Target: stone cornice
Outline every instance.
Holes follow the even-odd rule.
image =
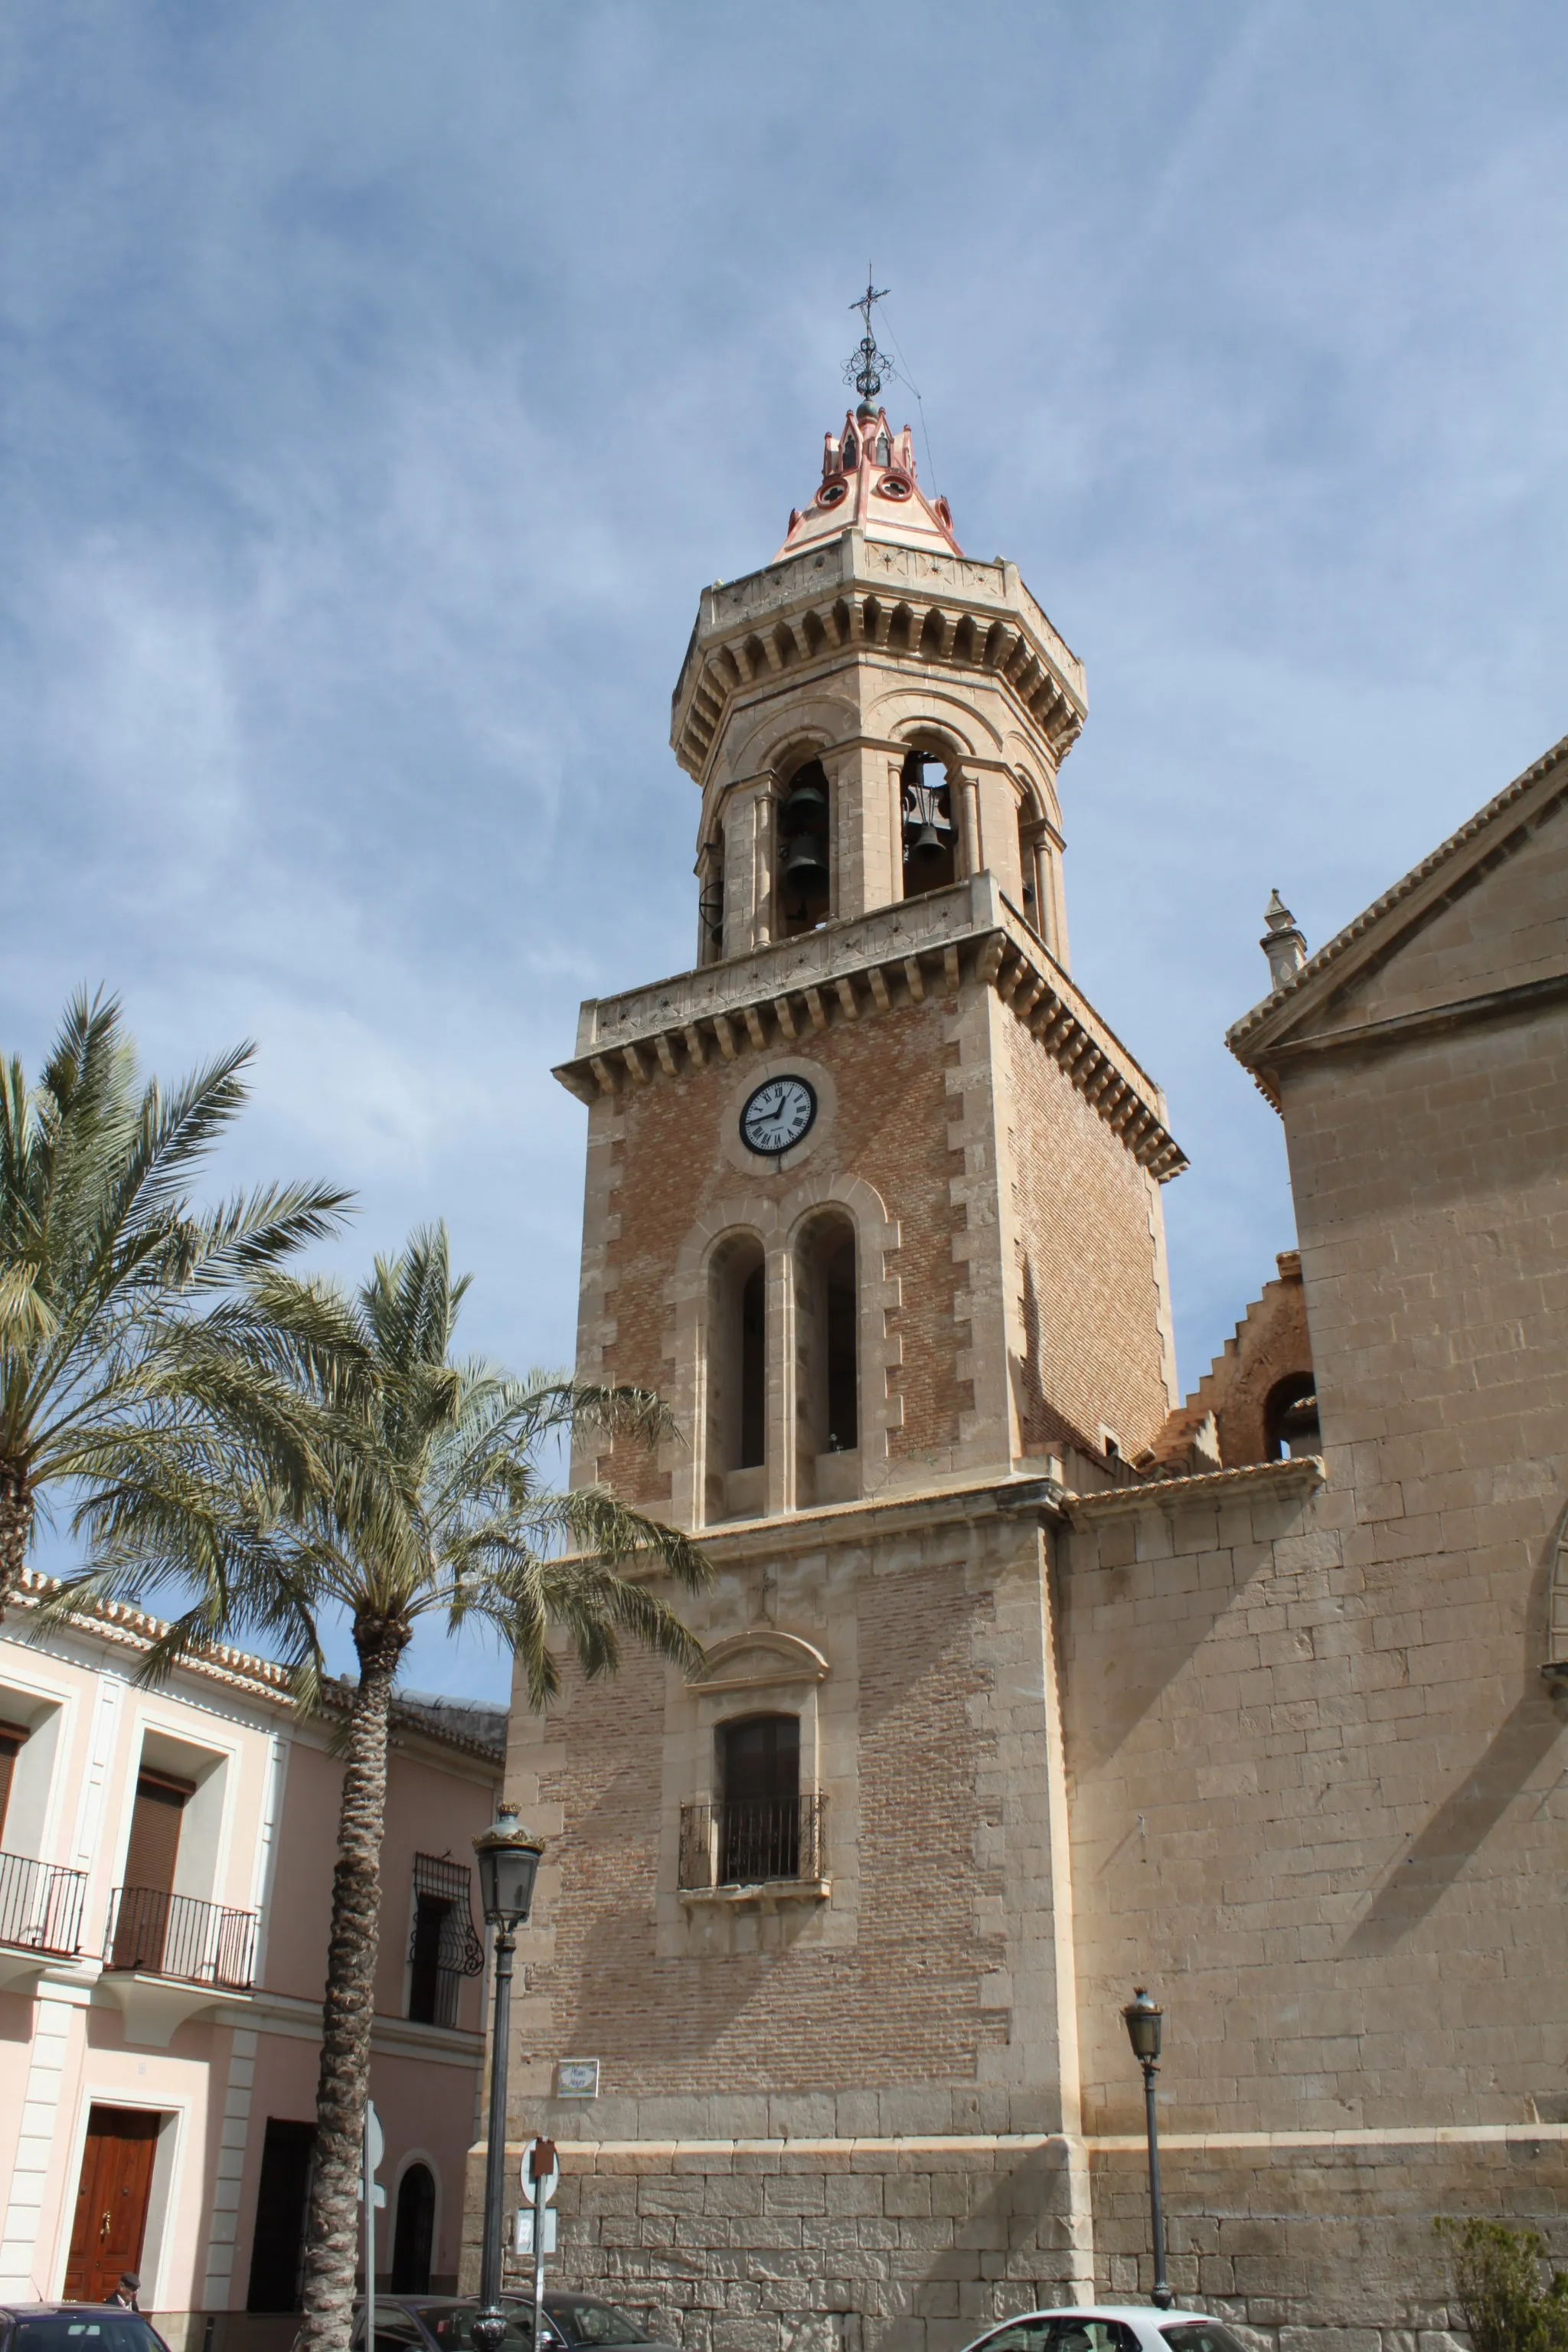
[[[1113,1487],[1092,1495],[1069,1495],[1065,1503],[1074,1525],[1079,1525],[1157,1509],[1175,1509],[1234,1500],[1254,1493],[1309,1496],[1326,1483],[1322,1459],[1314,1455],[1247,1465],[1232,1470],[1171,1478],[1152,1478],[1132,1486]]]
[[[755,683],[833,665],[847,654],[889,651],[914,664],[990,673],[1005,681],[1042,735],[1057,765],[1080,733],[1088,711],[1084,670],[1009,562],[988,563],[871,540],[853,529],[824,545],[704,593],[672,700],[671,744],[681,765],[700,783],[732,699]]]
[[[991,987],[1063,1069],[1134,1158],[1163,1183],[1188,1164],[1165,1125],[1163,1096],[1085,1000],[986,872],[939,892],[878,910],[609,999],[589,1001],[582,1006],[575,1055],[553,1074],[584,1102],[753,1053],[784,1053],[817,1033],[977,981]]]

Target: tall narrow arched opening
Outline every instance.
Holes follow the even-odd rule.
[[[858,1265],[856,1230],[852,1218],[843,1209],[827,1209],[814,1215],[800,1230],[795,1250],[796,1362],[796,1488],[799,1502],[822,1504],[857,1499],[861,1492]]]
[[[797,936],[816,929],[827,920],[832,908],[831,786],[821,761],[813,758],[793,771],[778,806],[777,887],[782,936]]]
[[[722,961],[724,951],[725,867],[723,835],[721,832],[700,850],[697,866],[699,884],[699,934],[697,961],[700,966]]]
[[[429,2168],[421,2162],[410,2163],[398,2186],[390,2284],[392,2294],[423,2294],[429,2292],[434,2246],[436,2184]]]
[[[765,1507],[767,1350],[765,1261],[760,1239],[743,1233],[722,1243],[710,1262],[708,1363],[708,1449],[706,1517],[709,1520],[757,1514]]]
[[[949,886],[957,878],[956,829],[951,783],[942,760],[935,752],[917,747],[909,751],[903,761],[900,790],[903,894],[906,899]]]
[[[1039,844],[1043,828],[1039,818],[1027,799],[1019,802],[1017,813],[1017,837],[1021,895],[1021,910],[1026,919],[1042,939],[1047,938],[1047,913],[1041,902]]]

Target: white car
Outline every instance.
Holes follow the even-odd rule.
[[[1200,2312],[1139,2305],[1107,2305],[1053,2308],[1014,2315],[973,2340],[965,2352],[1247,2352],[1239,2338],[1223,2322]]]

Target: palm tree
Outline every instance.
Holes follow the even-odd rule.
[[[415,1233],[402,1255],[382,1260],[353,1300],[330,1284],[268,1276],[255,1286],[256,1349],[288,1365],[325,1439],[332,1471],[329,1494],[313,1507],[275,1497],[258,1503],[252,1527],[215,1546],[188,1611],[170,1625],[151,1670],[219,1635],[264,1634],[287,1653],[306,1701],[321,1691],[322,1624],[334,1608],[349,1616],[358,1664],[341,1745],[344,1759],[319,2076],[315,2162],[306,2236],[300,2352],[339,2352],[347,2340],[354,2284],[362,2126],[368,2084],[391,1699],[400,1663],[420,1619],[487,1624],[512,1654],[532,1703],[542,1706],[559,1686],[551,1633],[560,1632],[589,1676],[614,1672],[626,1636],[678,1663],[697,1664],[701,1647],[639,1570],[661,1571],[689,1591],[709,1581],[709,1565],[688,1538],[594,1488],[552,1492],[541,1462],[552,1438],[591,1426],[650,1445],[673,1431],[668,1411],[648,1392],[538,1375],[518,1381],[481,1360],[453,1361],[450,1344],[468,1279],[452,1277],[445,1227]],[[135,1567],[74,1586],[135,1599],[148,1580]]]
[[[16,1057],[0,1066],[0,1617],[19,1584],[40,1514],[58,1489],[75,1495],[74,1530],[91,1533],[99,1562],[135,1563],[153,1575],[207,1558],[227,1517],[224,1498],[235,1480],[262,1478],[300,1503],[320,1470],[310,1423],[293,1384],[257,1344],[263,1314],[247,1286],[307,1242],[336,1230],[349,1195],[317,1184],[270,1188],[196,1212],[187,1198],[193,1173],[244,1104],[247,1045],[217,1059],[165,1094],[155,1080],[142,1086],[116,999],[73,1000],[36,1088]]]

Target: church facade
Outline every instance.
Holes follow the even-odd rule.
[[[641,1658],[512,1722],[508,1787],[549,1841],[515,2025],[509,2137],[547,2129],[563,2147],[560,2270],[705,2352],[960,2347],[1008,2310],[1152,2285],[1140,2084],[1119,2011],[1146,1984],[1167,2011],[1160,2102],[1173,2287],[1265,2333],[1357,2330],[1356,2352],[1445,2324],[1433,2215],[1479,2211],[1555,2228],[1568,2179],[1568,1982],[1562,1969],[1568,1587],[1556,1550],[1568,1489],[1568,742],[1556,749],[1310,960],[1282,908],[1269,918],[1270,993],[1229,1038],[1287,1128],[1300,1237],[1197,1391],[1176,1390],[1161,1188],[1185,1166],[1161,1090],[1070,978],[1058,778],[1087,715],[1084,671],[1010,563],[970,560],[884,414],[867,400],[826,443],[821,480],[769,565],[705,593],[673,700],[672,745],[700,791],[698,943],[688,971],[585,1007],[563,1080],[589,1110],[578,1372],[659,1389],[681,1430],[655,1463],[612,1449],[574,1467],[700,1534],[716,1581],[690,1612],[707,1663],[691,1677]]]

